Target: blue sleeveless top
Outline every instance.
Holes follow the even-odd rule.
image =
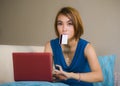
[[[69,66],[67,65],[65,60],[64,57],[63,52],[62,54],[62,49],[59,43],[59,38],[57,38],[50,41],[50,42],[53,53],[54,65],[59,64],[57,65],[61,65],[63,70],[67,72],[82,73],[89,72],[91,71],[87,60],[84,55],[84,50],[86,46],[89,42],[87,42],[87,41],[83,39],[79,39],[79,42],[78,42],[76,50],[74,56],[70,65]],[[79,81],[74,79],[66,79],[68,80],[64,80],[60,81],[71,86],[93,86],[93,84],[88,82]]]

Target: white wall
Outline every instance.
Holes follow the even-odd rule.
[[[66,6],[71,6],[76,8],[80,13],[82,17],[85,29],[85,33],[82,37],[90,41],[95,47],[97,54],[100,55],[116,54],[117,56],[117,63],[119,62],[120,58],[120,37],[120,33],[119,35],[120,29],[120,0],[0,0],[0,44],[8,44],[27,45],[44,45],[46,41],[50,40],[51,38],[55,38],[54,29],[54,21],[56,14],[61,7]],[[120,71],[120,68],[116,68],[117,71]]]

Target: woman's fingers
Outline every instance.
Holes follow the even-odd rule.
[[[57,70],[58,70],[62,71],[62,67],[60,65],[56,65]]]
[[[54,74],[55,77],[60,79],[61,80],[66,80],[67,78],[65,70],[64,72],[61,66],[59,65],[55,65],[56,69],[54,71],[55,76]]]

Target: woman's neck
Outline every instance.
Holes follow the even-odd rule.
[[[78,40],[79,39],[70,39],[69,38],[68,43],[66,46],[74,47],[76,44],[77,46]]]
[[[66,45],[62,45],[63,49],[65,49],[65,52],[67,48],[67,51],[74,51],[76,48],[78,41],[79,40],[73,39],[72,40],[68,40],[68,43]]]

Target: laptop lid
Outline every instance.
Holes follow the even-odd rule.
[[[13,55],[13,62],[14,76],[14,80],[17,81],[52,81],[52,68],[53,70],[52,64],[53,66],[52,61],[52,57],[50,53],[44,53],[46,52],[42,53],[43,52],[37,53],[28,53],[24,52],[26,53],[20,52],[14,52]]]

